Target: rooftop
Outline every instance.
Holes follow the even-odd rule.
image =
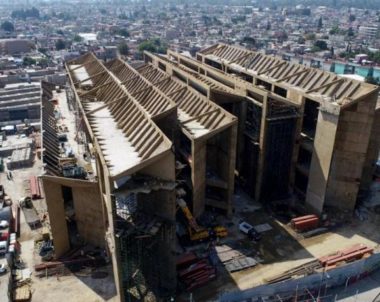
[[[153,161],[157,157],[166,152],[170,152],[171,143],[154,123],[141,105],[121,84],[120,80],[103,65],[93,54],[89,53],[66,64],[72,86],[79,101],[83,112],[85,121],[93,138],[101,151],[104,160],[109,170],[111,177],[117,178],[134,172]],[[74,72],[80,68],[84,74],[80,77]],[[91,85],[86,84],[91,79]],[[82,86],[85,81],[86,87]]]
[[[280,86],[301,91],[312,98],[322,98],[340,106],[346,105],[378,89],[378,87],[352,79],[340,77],[335,74],[314,68],[310,68],[299,64],[292,63],[267,55],[257,52],[251,51],[241,47],[222,44],[217,44],[198,52],[207,59],[227,66],[232,71],[242,72],[256,77],[262,80],[270,80]]]
[[[188,132],[190,137],[194,139],[222,130],[236,121],[236,117],[230,114],[222,108],[209,100],[201,94],[190,88],[189,86],[173,76],[170,76],[151,63],[147,63],[136,70],[151,83],[178,105],[178,118],[183,129]]]

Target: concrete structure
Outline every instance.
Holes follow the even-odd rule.
[[[3,39],[1,40],[0,41],[0,53],[3,54],[13,55],[17,55],[30,52],[34,44],[30,41],[21,39]]]
[[[359,35],[364,38],[368,39],[372,39],[376,38],[377,34],[378,34],[379,28],[376,26],[360,26],[359,29]]]
[[[8,170],[16,169],[31,166],[33,165],[33,153],[30,147],[26,147],[28,148],[16,149],[12,152],[11,160],[7,162],[7,166]]]
[[[207,207],[232,215],[235,176],[241,186],[255,199],[265,202],[288,201],[292,195],[297,195],[312,211],[321,212],[327,204],[342,210],[354,208],[359,190],[369,186],[380,143],[375,117],[378,88],[318,70],[294,64],[237,47],[219,44],[197,53],[197,60],[169,51],[166,57],[145,52],[145,63],[135,68],[119,59],[103,63],[93,54],[89,53],[66,63],[71,88],[67,89],[68,107],[76,117],[73,130],[87,159],[81,164],[92,166],[93,171],[77,179],[63,177],[67,162],[72,162],[59,139],[62,135],[59,108],[50,99],[55,99],[54,84],[43,83],[43,158],[46,174],[42,177],[50,219],[56,255],[61,256],[78,244],[77,240],[105,248],[112,261],[118,297],[121,301],[150,296],[161,297],[173,294],[176,286],[175,246],[176,200],[180,191],[195,217],[201,216]],[[82,159],[78,157],[74,160],[79,165]]]
[[[89,53],[66,64],[71,86],[67,91],[69,99],[68,105],[73,114],[77,113],[76,129],[87,153],[93,160],[93,177],[86,176],[81,180],[63,177],[64,163],[73,160],[65,157],[59,138],[62,125],[57,125],[60,119],[59,108],[50,100],[54,98],[54,85],[43,83],[43,106],[42,110],[43,130],[42,148],[46,174],[42,178],[54,241],[56,257],[59,257],[77,245],[77,240],[105,248],[112,261],[118,296],[122,302],[136,296],[166,296],[174,293],[176,286],[175,247],[176,189],[183,188],[187,194],[184,198],[196,216],[202,215],[207,205],[219,209],[228,214],[232,213],[237,122],[235,117],[184,83],[174,75],[166,74],[157,63],[148,63],[135,69],[117,58],[105,64]]]
[[[334,74],[292,63],[234,46],[218,44],[199,52],[196,60],[171,51],[167,52],[170,60],[180,68],[184,74],[196,74],[199,85],[205,86],[206,79],[234,90],[241,98],[239,103],[236,98],[227,97],[223,99],[213,91],[212,83],[208,84],[208,96],[216,102],[224,102],[239,118],[239,132],[237,168],[242,185],[259,201],[275,201],[287,198],[294,192],[311,210],[321,213],[326,205],[335,207],[342,210],[354,210],[359,189],[368,187],[375,165],[379,148],[378,134],[375,118],[375,109],[378,96],[378,87],[346,78],[341,78]]]
[[[40,117],[41,103],[41,88],[40,83],[24,83],[20,84],[5,85],[7,86],[0,90],[0,120],[1,124],[13,124],[22,123],[26,119],[33,121],[34,120],[38,120]]]

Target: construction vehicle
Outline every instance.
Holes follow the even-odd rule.
[[[182,211],[187,220],[188,225],[187,227],[189,238],[191,242],[203,241],[213,239],[226,237],[229,234],[226,228],[222,226],[218,226],[208,229],[202,226],[199,226],[196,220],[193,216],[186,203],[182,198],[177,198],[177,203],[179,207]]]

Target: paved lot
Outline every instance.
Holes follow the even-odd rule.
[[[21,244],[21,258],[32,271],[32,301],[62,301],[79,302],[86,301],[90,302],[113,301],[115,289],[112,285],[113,275],[110,267],[101,268],[101,271],[107,271],[106,277],[102,279],[97,279],[93,278],[91,272],[83,273],[61,277],[37,278],[34,273],[33,268],[35,264],[40,262],[39,256],[35,251],[34,240],[41,236],[42,229],[31,230],[25,221],[25,218],[21,210],[20,217],[20,222],[21,234],[19,240]],[[6,193],[11,197],[13,202],[17,202],[22,197],[29,195],[29,185],[28,180],[30,175],[41,175],[42,171],[42,162],[36,157],[33,167],[12,170],[13,180],[8,180],[5,173],[0,173],[0,183],[4,185]],[[43,199],[33,201],[34,205],[41,217],[47,212],[46,201]],[[7,290],[7,284],[3,280],[6,276],[0,276],[0,302],[4,302],[2,299]],[[9,141],[14,143],[20,140],[15,136],[8,137]],[[1,291],[4,286],[4,293]]]

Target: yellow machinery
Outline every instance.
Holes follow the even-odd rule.
[[[218,237],[220,238],[225,237],[229,234],[226,228],[222,226],[218,226],[214,227],[212,231],[209,230],[203,227],[199,226],[189,209],[186,203],[183,199],[179,198],[178,200],[177,198],[177,203],[181,209],[185,216],[188,222],[188,229],[189,237],[191,241],[200,241],[204,240],[209,239],[209,237]]]

